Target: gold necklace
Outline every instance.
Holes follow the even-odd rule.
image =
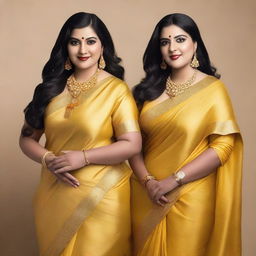
[[[79,105],[79,102],[78,97],[82,94],[80,93],[84,93],[95,86],[97,82],[98,75],[100,70],[97,70],[94,75],[90,77],[87,81],[83,82],[77,82],[73,74],[67,79],[67,88],[72,98],[71,103],[68,104],[66,108],[66,110],[65,117],[69,117],[72,111],[75,107]]]
[[[183,83],[176,83],[171,80],[170,75],[167,79],[166,84],[166,92],[169,97],[174,97],[182,93],[187,89],[190,87],[191,87],[195,80],[196,76],[197,70],[195,70],[191,78],[185,82]]]

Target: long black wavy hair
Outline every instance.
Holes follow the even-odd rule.
[[[216,68],[211,65],[208,53],[201,37],[200,32],[196,24],[193,19],[188,16],[184,14],[179,13],[175,13],[166,16],[162,18],[156,26],[151,37],[144,54],[143,59],[143,65],[146,76],[139,84],[134,87],[133,92],[134,97],[138,106],[141,107],[145,101],[149,100],[150,101],[155,99],[161,95],[165,89],[166,78],[172,73],[171,67],[168,66],[166,70],[162,70],[160,67],[162,61],[162,57],[160,49],[160,35],[163,28],[171,25],[175,25],[179,27],[189,34],[194,42],[197,42],[197,48],[196,52],[200,65],[197,69],[207,74],[214,76],[218,78],[221,76],[216,73]]]
[[[104,23],[94,14],[82,12],[80,12],[73,15],[66,21],[61,29],[51,53],[50,58],[45,65],[42,72],[42,82],[35,89],[32,101],[28,105],[24,110],[26,122],[32,127],[36,129],[44,129],[44,112],[51,99],[61,93],[65,87],[67,79],[74,71],[73,69],[68,71],[64,69],[64,66],[68,56],[67,46],[73,29],[91,26],[99,38],[104,49],[103,56],[106,63],[104,70],[121,79],[124,77],[124,68],[120,65],[121,59],[116,54],[113,42],[110,34]]]

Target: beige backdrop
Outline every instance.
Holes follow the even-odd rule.
[[[74,13],[80,11],[94,12],[105,22],[113,37],[118,53],[123,59],[123,63],[126,69],[126,79],[131,87],[143,77],[142,62],[142,56],[147,43],[155,25],[165,14],[176,12],[182,12],[192,16],[198,24],[212,60],[222,75],[222,79],[228,87],[242,132],[245,144],[245,149],[243,199],[243,246],[244,256],[251,256],[256,255],[256,246],[255,242],[256,232],[255,226],[256,206],[255,194],[256,190],[255,182],[256,178],[255,169],[255,132],[256,128],[255,117],[256,105],[255,100],[256,92],[255,85],[256,59],[255,48],[256,42],[255,32],[256,22],[255,18],[256,4],[249,0],[196,0],[115,0],[96,1],[90,0],[39,0],[1,0],[0,5],[0,32],[1,36],[0,45],[1,56],[0,61],[0,86],[1,90],[0,109],[1,113],[0,154],[1,159],[0,180],[1,213],[0,220],[0,254],[4,256],[37,256],[37,250],[33,224],[32,201],[35,189],[39,179],[39,166],[24,156],[18,146],[18,138],[23,119],[22,110],[30,100],[35,86],[40,82],[41,70],[47,60],[58,33],[65,20]]]

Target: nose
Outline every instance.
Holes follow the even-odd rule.
[[[83,55],[87,53],[87,48],[85,42],[83,42],[80,44],[79,53],[79,54]]]
[[[169,48],[169,52],[173,52],[177,50],[177,44],[176,43],[172,41],[171,43],[170,41]]]

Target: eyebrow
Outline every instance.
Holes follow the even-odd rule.
[[[179,37],[186,37],[186,38],[189,36],[181,34],[174,37],[174,39],[175,39]],[[170,40],[169,36],[168,38],[163,38],[165,37],[159,39],[162,40]]]
[[[89,37],[84,39],[87,40],[94,39],[96,40],[99,39],[93,36]],[[79,38],[71,37],[70,38],[71,41],[72,39],[75,40],[81,40]]]

